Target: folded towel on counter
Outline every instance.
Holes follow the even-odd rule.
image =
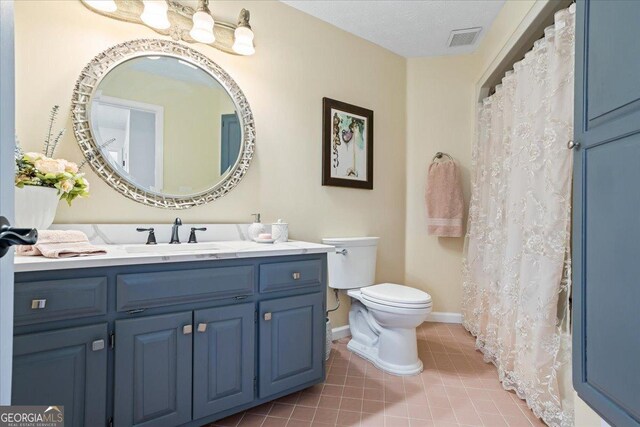
[[[106,250],[100,247],[90,244],[85,233],[73,230],[38,230],[38,239],[35,245],[26,245],[18,246],[16,252],[18,255],[31,256],[43,256],[49,258],[64,258],[106,254]]]
[[[425,197],[427,212],[427,220],[428,234],[431,235],[445,237],[459,237],[463,236],[463,215],[464,203],[460,175],[456,163],[452,160],[440,162],[433,161],[429,167],[426,188]]]

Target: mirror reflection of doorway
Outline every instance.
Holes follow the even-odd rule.
[[[234,166],[239,156],[241,141],[241,132],[239,120],[237,114],[233,113],[234,114],[221,114],[221,144],[220,167],[220,175],[223,175]]]
[[[101,147],[101,151],[111,159],[112,163],[130,176],[135,177],[135,181],[154,191],[161,192],[163,188],[163,116],[164,108],[161,106],[105,96],[101,96],[93,102],[92,107],[96,114],[92,114],[92,127],[99,135],[95,135],[98,141],[113,141]]]

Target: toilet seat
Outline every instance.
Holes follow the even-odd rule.
[[[382,284],[366,287],[360,289],[362,299],[366,300],[373,303],[393,307],[409,309],[423,309],[431,307],[432,303],[431,296],[427,293],[417,289],[401,285],[390,283],[384,283]]]
[[[387,307],[392,309],[396,308],[397,309],[416,310],[431,309],[431,303],[425,304],[420,304],[400,303],[390,302],[365,296],[366,295],[361,294],[361,301],[366,305],[375,304],[378,306],[382,306]]]

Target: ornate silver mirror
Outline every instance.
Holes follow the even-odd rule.
[[[162,208],[183,209],[207,203],[225,195],[240,181],[248,169],[255,143],[255,132],[252,112],[244,95],[233,79],[219,66],[198,52],[175,42],[143,39],[117,45],[99,54],[83,69],[74,91],[72,105],[74,132],[84,155],[96,173],[123,195],[141,203]]]

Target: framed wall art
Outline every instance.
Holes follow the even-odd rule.
[[[373,111],[353,105],[327,98],[323,98],[323,164],[322,185],[367,189],[373,189]]]

